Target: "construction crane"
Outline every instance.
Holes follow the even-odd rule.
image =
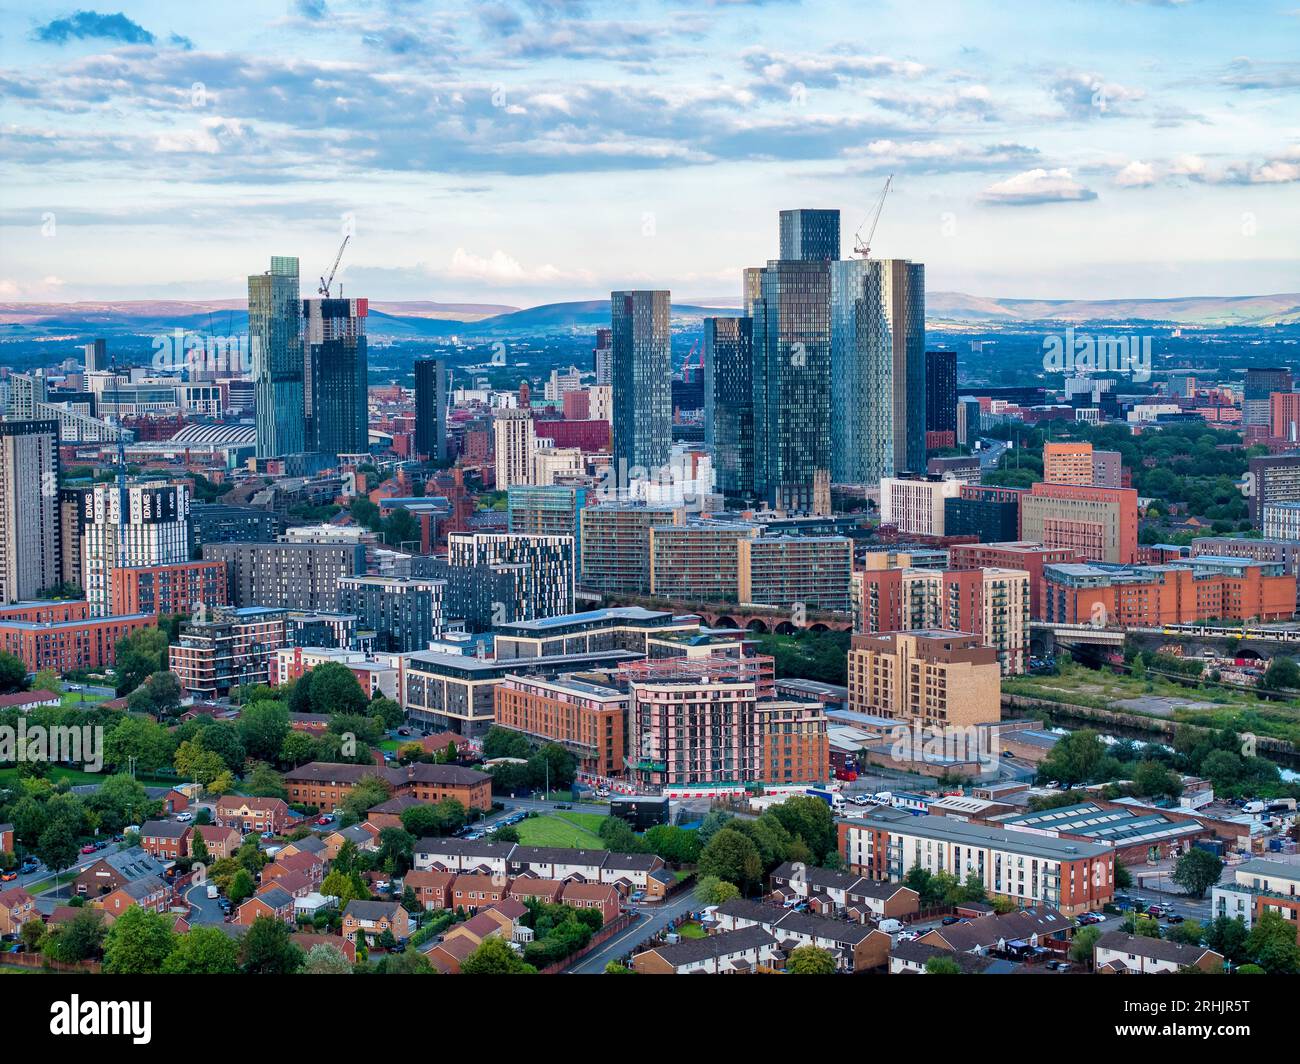
[[[854,244],[854,255],[863,258],[869,258],[871,243],[882,212],[884,203],[891,186],[893,174],[890,174],[887,179],[876,203],[865,241],[861,239],[862,227],[855,233]]]
[[[330,298],[330,288],[332,284],[344,251],[350,239],[350,234],[344,236],[344,238],[329,273],[328,278],[321,277],[318,292],[322,297]]]

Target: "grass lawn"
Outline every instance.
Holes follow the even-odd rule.
[[[49,773],[49,779],[53,782],[67,780],[73,785],[92,784],[101,783],[107,776],[103,773],[93,773],[61,766],[53,766]],[[16,785],[19,778],[19,769],[15,766],[10,768],[0,769],[0,787]]]
[[[87,695],[83,692],[62,692],[60,700],[62,708],[93,708],[96,703],[107,701],[106,697],[99,695]]]
[[[595,830],[604,817],[594,814],[573,813],[565,811],[554,814],[528,818],[515,825],[523,845],[601,849],[607,848]]]
[[[703,927],[697,922],[692,921],[684,923],[677,928],[678,933],[682,939],[705,939],[707,935]]]
[[[26,968],[10,966],[0,964],[0,974],[37,974],[35,970]]]

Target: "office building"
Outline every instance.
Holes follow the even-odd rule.
[[[545,658],[617,650],[628,651],[640,657],[679,656],[687,651],[672,648],[697,640],[700,634],[700,620],[689,615],[680,616],[668,611],[653,611],[638,607],[612,607],[541,619],[506,623],[497,626],[493,649],[498,660],[521,658]]]
[[[596,376],[596,386],[603,387],[612,385],[612,366],[613,354],[612,329],[598,328],[596,332],[596,342],[593,351],[593,370]]]
[[[304,429],[305,398],[304,385],[305,367],[301,328],[302,303],[299,291],[299,269],[297,257],[273,256],[270,271],[248,277],[249,338],[256,398],[257,457],[277,457],[304,451],[306,440]]]
[[[415,449],[417,454],[437,464],[445,464],[448,458],[446,420],[448,397],[447,374],[444,360],[417,359],[414,364],[415,398]]]
[[[887,300],[886,268],[879,260],[853,259],[831,263],[831,476],[839,484],[874,484],[894,474],[893,330],[890,325],[890,306]]]
[[[946,500],[959,498],[962,485],[960,481],[939,477],[918,476],[905,478],[885,478],[881,480],[880,493],[881,524],[893,526],[903,534],[941,537],[946,534]]]
[[[1290,370],[1284,367],[1248,367],[1245,373],[1242,408],[1242,422],[1244,427],[1259,426],[1269,426],[1271,422],[1271,394],[1281,392],[1290,392],[1294,386],[1294,379]]]
[[[315,542],[305,540],[267,543],[226,542],[206,544],[203,549],[203,560],[225,564],[228,602],[235,607],[266,606],[297,610],[334,612],[341,608],[339,584],[341,579],[366,573],[366,546],[359,542]]]
[[[518,484],[530,484],[532,480],[532,458],[537,445],[534,421],[529,410],[514,408],[497,411],[493,419],[495,466],[495,486],[497,490],[504,490]]]
[[[83,574],[91,616],[100,617],[112,613],[113,571],[120,567],[163,566],[187,562],[190,557],[189,511],[190,507],[189,489],[185,486],[157,482],[125,485],[97,484],[83,496],[82,528]]]
[[[102,338],[97,338],[83,345],[85,373],[89,374],[108,369],[108,359],[106,349],[106,340]]]
[[[0,604],[34,599],[43,591],[57,587],[63,579],[61,520],[59,500],[59,437],[57,421],[49,420],[0,420]]]
[[[705,441],[712,451],[719,492],[728,498],[747,499],[753,495],[753,395],[752,391],[753,321],[750,317],[703,318]]]
[[[611,292],[612,330],[613,460],[617,486],[624,489],[638,470],[640,476],[651,475],[668,464],[672,439],[670,332],[670,292],[651,290]]]
[[[1012,541],[1018,537],[1020,521],[1020,498],[1027,489],[963,483],[957,497],[944,499],[944,532],[947,537],[977,536],[978,543]]]
[[[933,447],[952,447],[956,445],[957,422],[957,359],[955,351],[927,351],[925,355],[926,373],[926,387],[925,391],[926,409],[925,419],[927,436],[935,436]]]
[[[1042,543],[1045,547],[1066,549],[1077,553],[1086,561],[1100,561],[1130,565],[1137,561],[1137,496],[1134,490],[1038,482],[1021,498],[1021,535],[1024,540]]]
[[[441,638],[445,630],[444,601],[447,583],[438,579],[355,576],[341,578],[338,583],[341,612],[357,615],[359,635],[368,638],[372,632],[375,650],[383,652],[408,653],[427,649],[430,641]]]

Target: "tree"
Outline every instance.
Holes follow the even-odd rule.
[[[254,880],[248,870],[240,867],[231,880],[226,892],[232,906],[238,906],[243,902],[254,895],[255,889]]]
[[[787,960],[785,970],[790,974],[821,975],[830,975],[836,973],[836,960],[828,951],[812,945],[802,945],[792,950]]]
[[[353,900],[368,900],[369,892],[359,883],[359,878],[335,868],[324,879],[319,890],[323,895],[336,897],[338,901],[338,907],[340,911],[346,908],[347,904]]]
[[[210,750],[205,749],[199,739],[180,742],[174,758],[174,767],[179,775],[190,778],[203,785],[208,786],[226,771],[225,763],[218,754]]]
[[[757,846],[751,838],[740,830],[729,825],[716,833],[702,850],[698,865],[699,874],[704,876],[713,875],[728,882],[735,883],[744,889],[757,885],[763,874],[763,863]]]
[[[216,927],[199,926],[182,935],[176,936],[174,947],[163,963],[162,972],[170,975],[185,974],[225,975],[237,973],[240,944]]]
[[[1144,797],[1176,797],[1182,793],[1183,787],[1179,776],[1164,765],[1156,761],[1143,761],[1137,765],[1133,772],[1133,790],[1136,795]]]
[[[828,803],[814,796],[796,795],[770,808],[769,812],[789,833],[793,838],[802,839],[811,852],[813,863],[821,864],[829,853],[836,849],[836,831],[833,814]]]
[[[264,700],[246,705],[241,711],[238,723],[239,734],[248,756],[266,761],[272,761],[276,759],[290,730],[290,716],[288,708],[283,702]]]
[[[1265,911],[1251,928],[1245,946],[1247,956],[1269,974],[1300,974],[1300,948],[1297,944],[1295,927],[1277,911]]]
[[[173,715],[179,707],[183,693],[178,679],[173,672],[163,669],[150,674],[144,683],[131,692],[128,698],[128,709],[134,713],[142,713],[156,718],[160,721],[165,717]]]
[[[417,840],[404,829],[396,827],[386,827],[381,829],[378,839],[378,859],[382,867],[394,875],[403,875],[411,866],[414,847]]]
[[[598,832],[599,836],[609,850],[616,852],[640,852],[642,848],[642,841],[633,831],[628,823],[620,817],[610,816],[604,818],[600,823]]]
[[[518,843],[520,840],[520,835],[517,829],[512,825],[504,825],[492,831],[491,836],[492,841],[499,842],[507,842]]]
[[[604,974],[611,975],[620,975],[637,974],[633,969],[626,966],[615,961],[611,961],[606,966],[604,970]]]
[[[1053,747],[1047,758],[1040,763],[1038,774],[1040,780],[1058,780],[1063,783],[1070,784],[1089,782],[1100,776],[1106,755],[1106,750],[1099,734],[1091,729],[1080,729],[1061,738]]]
[[[147,911],[137,906],[130,906],[117,919],[107,933],[104,943],[104,972],[111,974],[156,974],[162,971],[164,963],[173,950],[175,937],[171,929],[172,917]]]
[[[382,695],[377,695],[369,704],[366,710],[367,716],[379,717],[387,728],[395,729],[401,726],[405,720],[405,714],[400,704],[393,699]]]
[[[115,655],[115,670],[117,677],[116,691],[119,696],[128,695],[153,674],[167,669],[170,638],[168,633],[158,627],[137,630],[118,642]]]
[[[1102,935],[1101,929],[1095,926],[1087,926],[1079,929],[1075,934],[1069,950],[1071,960],[1079,964],[1091,964],[1094,954],[1094,947],[1097,941]]]
[[[678,866],[697,863],[702,846],[698,832],[675,825],[656,825],[648,828],[643,837],[645,848],[670,863]]]
[[[535,974],[537,970],[517,955],[506,940],[497,935],[484,940],[461,964],[460,975],[484,974],[491,975]]]
[[[950,957],[944,956],[932,956],[926,961],[925,968],[926,974],[961,974],[961,969],[957,961]]]
[[[1272,658],[1264,675],[1259,682],[1259,686],[1266,690],[1295,690],[1300,689],[1300,667],[1293,658],[1282,656]]]
[[[721,905],[741,895],[734,883],[722,880],[716,875],[705,875],[698,880],[694,892],[696,898],[704,905]]]
[[[1204,936],[1207,946],[1220,954],[1233,963],[1239,963],[1247,957],[1246,949],[1249,932],[1242,917],[1231,918],[1223,914],[1206,925]]]
[[[289,926],[274,917],[258,916],[240,942],[240,959],[243,970],[249,974],[266,974],[279,975],[294,974],[303,964],[303,952],[291,939]]]
[[[97,957],[102,951],[107,930],[103,922],[103,911],[92,908],[82,908],[70,921],[60,927],[52,928],[41,944],[41,951],[46,958],[65,963],[72,963]]]
[[[1172,881],[1183,888],[1190,895],[1196,898],[1203,898],[1207,889],[1218,882],[1224,866],[1222,859],[1208,851],[1193,847],[1178,858],[1171,877]]]
[[[320,943],[307,952],[300,974],[352,974],[353,967],[341,950],[330,944]]]
[[[206,863],[210,857],[210,853],[203,835],[197,825],[192,832],[190,839],[190,855],[195,861]]]
[[[376,775],[367,775],[361,779],[340,803],[340,808],[360,821],[365,819],[372,807],[386,801],[391,796],[391,788],[388,783]]]
[[[38,857],[46,866],[56,873],[72,865],[78,856],[77,833],[65,820],[59,819],[50,823],[41,834],[35,849]]]
[[[325,715],[363,714],[367,704],[367,699],[354,674],[340,662],[326,662],[314,667],[310,672],[310,700],[313,712]]]
[[[52,668],[46,667],[37,671],[33,679],[31,689],[35,691],[47,691],[58,694],[62,689],[59,673]]]
[[[8,653],[0,652],[0,694],[8,694],[22,692],[27,690],[27,668],[25,662],[20,658]]]
[[[1190,945],[1199,945],[1203,938],[1205,931],[1200,921],[1193,919],[1187,919],[1180,923],[1172,925],[1167,929],[1165,936],[1169,941]]]

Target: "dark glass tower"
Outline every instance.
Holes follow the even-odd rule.
[[[957,427],[957,360],[955,351],[927,351],[926,356],[926,432],[951,432],[955,435]]]
[[[780,212],[780,251],[779,258],[783,261],[829,262],[840,259],[840,214],[839,210],[815,209],[797,209]]]
[[[415,448],[417,453],[441,464],[447,461],[446,431],[447,377],[445,364],[442,360],[420,359],[414,362],[415,394]]]
[[[368,313],[368,299],[323,298],[303,300],[308,355],[305,384],[305,432],[310,450],[335,455],[368,452],[367,357],[366,320]]]
[[[753,319],[749,317],[703,318],[705,440],[712,450],[719,489],[726,497],[749,498],[753,493],[753,404],[752,381],[753,346]]]
[[[886,305],[890,318],[893,358],[895,475],[905,471],[924,472],[926,464],[925,429],[926,403],[925,316],[924,265],[906,260],[886,259],[880,261],[885,270]]]
[[[274,255],[269,272],[248,277],[248,301],[250,346],[255,387],[257,457],[273,457],[297,453],[304,451],[304,361],[300,322],[301,309],[298,258]]]
[[[812,511],[815,507],[815,489],[819,479],[828,485],[830,469],[830,266],[828,261],[771,261],[762,272],[759,297],[754,301],[753,342],[754,493],[779,510]],[[783,246],[786,214],[782,214]]]
[[[612,346],[613,461],[619,485],[625,486],[629,471],[637,467],[650,472],[666,465],[670,459],[671,429],[670,293],[664,290],[611,292]]]
[[[832,480],[841,484],[873,485],[894,473],[893,372],[892,336],[886,302],[885,267],[876,260],[854,259],[831,262],[831,462]]]

